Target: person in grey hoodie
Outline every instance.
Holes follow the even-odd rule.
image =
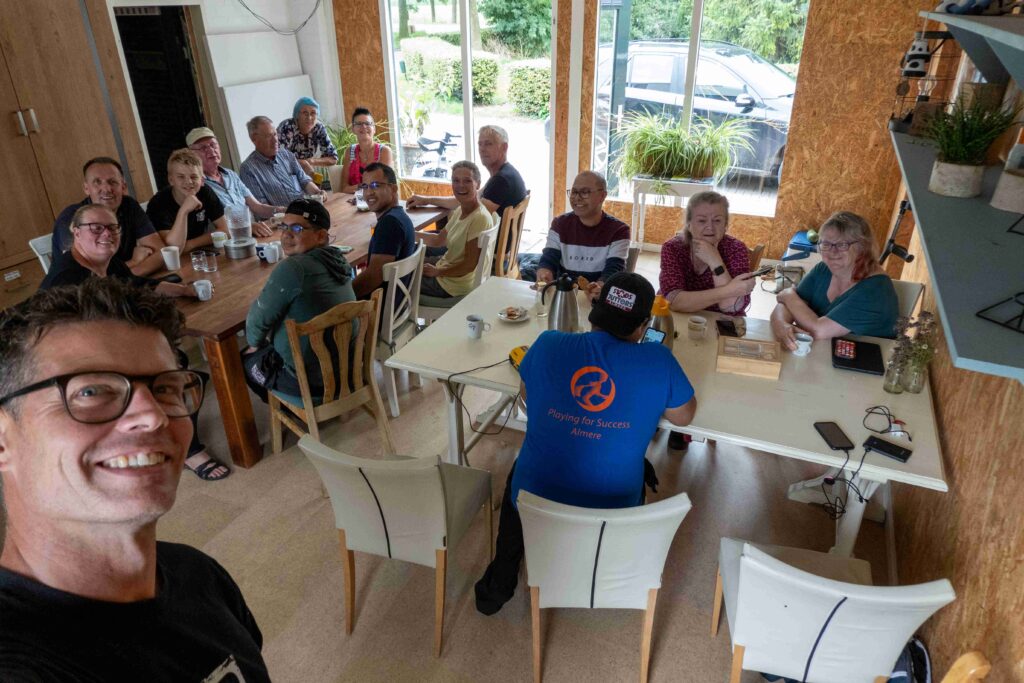
[[[305,322],[329,310],[338,304],[356,300],[352,284],[353,268],[339,251],[329,245],[330,214],[323,205],[314,200],[298,199],[288,205],[281,229],[283,234],[281,242],[286,258],[277,265],[256,301],[251,305],[246,321],[246,337],[248,345],[242,354],[247,383],[263,400],[267,401],[267,391],[271,389],[298,398],[300,390],[285,324],[288,319]],[[307,341],[303,340],[303,356],[311,391],[315,395],[322,392],[323,384],[318,363]]]

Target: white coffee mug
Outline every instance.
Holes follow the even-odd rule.
[[[480,316],[475,314],[467,316],[468,332],[468,336],[472,339],[480,339],[485,331],[489,331],[491,328],[491,324],[484,322]]]
[[[174,271],[179,270],[181,266],[180,261],[180,249],[176,246],[168,246],[161,249],[162,254],[165,266],[168,270]]]
[[[279,244],[275,242],[264,244],[264,252],[265,258],[268,263],[275,263],[281,259],[281,253]]]
[[[793,352],[794,355],[802,357],[806,356],[810,353],[813,340],[813,337],[809,334],[800,332],[795,334],[795,339],[797,344],[797,348]]]
[[[707,328],[707,319],[702,316],[691,316],[688,320],[688,337],[692,340],[700,340],[705,337]]]
[[[191,283],[200,301],[209,301],[212,297],[213,285],[210,280],[198,280]]]
[[[221,249],[228,240],[228,234],[224,232],[220,231],[215,231],[211,233],[211,238],[213,245],[216,249]]]

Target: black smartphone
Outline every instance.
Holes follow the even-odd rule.
[[[813,426],[832,450],[852,450],[854,445],[836,422],[816,422]]]
[[[739,335],[734,321],[730,319],[716,319],[716,325],[721,336],[734,337],[739,337]]]
[[[649,326],[645,331],[642,341],[642,343],[652,342],[655,343],[662,343],[666,336],[666,332],[662,330],[658,330]]]
[[[912,451],[902,446],[882,439],[876,436],[869,436],[862,446],[869,451],[873,451],[905,463],[912,454]]]
[[[177,283],[181,283],[182,279],[180,275],[172,273],[162,277],[156,279],[162,282]]]

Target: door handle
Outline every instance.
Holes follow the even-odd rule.
[[[19,135],[24,136],[28,136],[28,132],[25,123],[24,116],[20,110],[13,113],[17,118],[19,133]]]
[[[32,132],[39,133],[41,132],[36,114],[33,107],[27,109],[30,119],[32,126]]]

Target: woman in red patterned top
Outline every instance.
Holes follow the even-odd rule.
[[[750,275],[749,251],[743,242],[726,234],[729,219],[727,198],[717,192],[705,191],[692,196],[687,203],[685,229],[664,244],[661,253],[660,292],[669,301],[672,311],[691,312],[706,310],[744,316],[756,280]]]
[[[356,134],[357,143],[350,146],[344,156],[341,175],[342,181],[342,187],[332,189],[346,193],[355,193],[361,183],[362,173],[368,164],[378,162],[394,168],[393,155],[389,147],[375,141],[375,124],[372,114],[368,108],[358,107],[353,112],[350,129]]]

